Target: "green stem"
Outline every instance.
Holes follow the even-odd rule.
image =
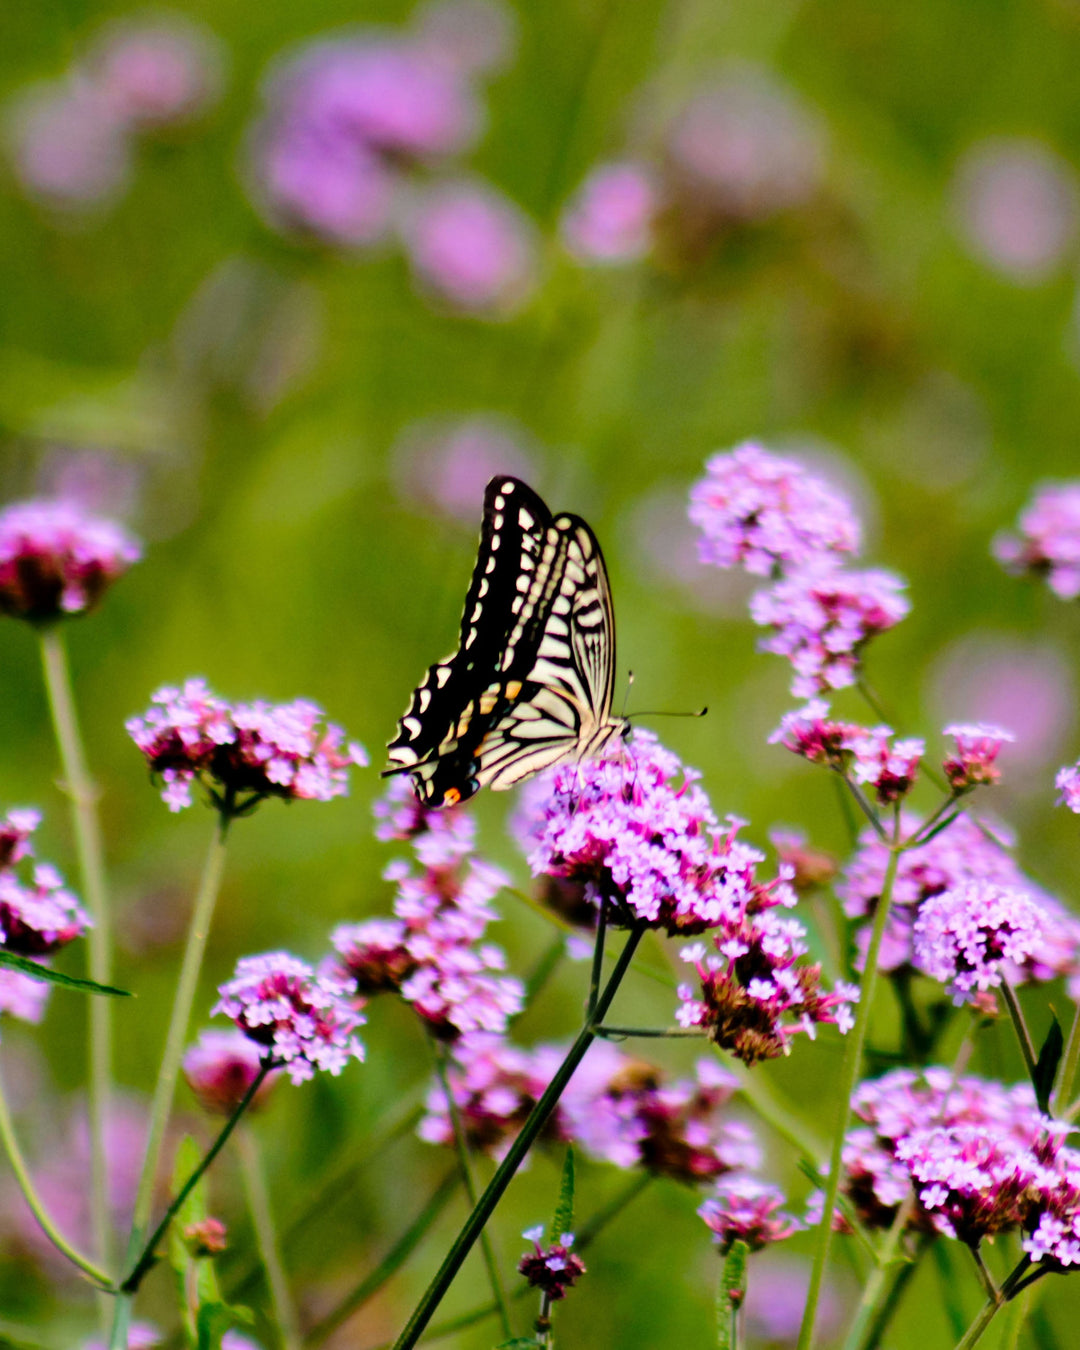
[[[1071,1096],[1080,1059],[1080,1006],[1076,1006],[1063,1056],[1060,1073],[1051,1100],[1051,1115],[1058,1116]]]
[[[416,1344],[489,1218],[557,1104],[562,1094],[595,1037],[595,1032],[590,1022],[585,1024],[545,1091],[533,1109],[469,1218],[451,1247],[443,1263],[395,1344],[395,1350],[410,1350]],[[612,973],[597,1000],[594,1012],[595,1020],[601,1020],[608,1010],[644,932],[644,924],[639,924],[630,933]]]
[[[1028,1075],[1034,1085],[1036,1081],[1037,1061],[1037,1054],[1024,1017],[1015,993],[1008,981],[1003,979],[1001,989],[1018,1039]]]
[[[93,924],[88,933],[89,977],[100,984],[111,984],[112,948],[111,923],[105,878],[104,853],[98,807],[98,790],[88,770],[74,699],[66,648],[61,630],[58,625],[43,629],[40,634],[45,687],[62,768],[64,789],[69,796],[82,893]],[[112,1265],[113,1246],[108,1199],[107,1153],[105,1142],[112,1076],[112,1012],[110,999],[93,998],[89,1009],[88,1072],[88,1106],[91,1160],[90,1205],[95,1257],[107,1265]]]
[[[304,1340],[304,1346],[317,1347],[324,1342],[357,1311],[369,1301],[400,1268],[422,1240],[457,1190],[459,1182],[458,1170],[455,1166],[443,1179],[418,1216],[375,1269],[368,1274],[329,1314],[311,1328]],[[498,1310],[494,1303],[485,1308],[485,1315],[494,1315]]]
[[[112,1289],[112,1282],[109,1276],[68,1242],[59,1232],[36,1192],[26,1163],[17,1140],[2,1080],[0,1080],[0,1142],[9,1161],[21,1192],[41,1229],[52,1244],[68,1259],[103,1290]]]
[[[851,1099],[859,1079],[864,1049],[876,987],[878,959],[887,924],[899,859],[899,821],[897,816],[894,827],[894,835],[867,953],[856,1022],[848,1037],[842,1076],[840,1111],[832,1146],[822,1217],[819,1227],[817,1244],[797,1350],[811,1350],[817,1310],[831,1245],[833,1217],[841,1178],[843,1148],[851,1110]]]
[[[603,1025],[593,1025],[596,1035],[604,1039],[614,1037],[660,1039],[677,1038],[701,1039],[708,1037],[708,1032],[700,1028],[686,1028],[682,1027],[654,1028],[630,1027],[605,1024]]]
[[[154,1188],[196,989],[224,867],[229,818],[221,813],[216,821],[189,927],[188,936],[151,1108],[147,1145],[137,1193],[126,1257],[128,1263],[143,1249],[150,1218]],[[138,1285],[128,1287],[129,1281],[125,1283],[125,1294],[118,1298],[109,1350],[122,1350],[131,1312],[129,1295]]]
[[[897,1255],[902,1237],[914,1207],[914,1193],[910,1192],[900,1207],[876,1255],[875,1266],[865,1283],[859,1305],[843,1344],[843,1350],[865,1350],[868,1339],[867,1333],[876,1325],[879,1308],[888,1301],[897,1278],[906,1266],[897,1266]]]
[[[130,1273],[120,1287],[122,1294],[132,1295],[137,1291],[145,1276],[157,1261],[156,1248],[186,1200],[226,1144],[269,1072],[276,1067],[273,1061],[265,1060],[260,1065],[259,1071],[243,1097],[208,1151],[174,1198],[142,1250]]]
[[[601,898],[596,934],[594,941],[594,950],[591,968],[588,1000],[586,1014],[586,1022],[595,1022],[595,1010],[601,982],[607,922],[607,903]]]
[[[1005,1280],[999,1290],[995,1289],[957,1344],[954,1350],[970,1350],[979,1340],[991,1322],[1017,1290],[1017,1286],[1021,1284],[1031,1264],[1030,1257],[1024,1256]]]
[[[476,1208],[477,1196],[469,1154],[469,1146],[457,1101],[453,1094],[448,1076],[446,1047],[432,1043],[437,1075],[445,1097],[452,1128],[460,1173],[470,1208]],[[498,1309],[504,1339],[511,1339],[512,1331],[505,1291],[489,1235],[485,1228],[480,1234],[479,1241],[493,1297]]]
[[[242,1180],[257,1244],[263,1263],[282,1350],[299,1350],[301,1343],[297,1313],[291,1296],[279,1246],[257,1138],[250,1128],[241,1128],[237,1135]]]

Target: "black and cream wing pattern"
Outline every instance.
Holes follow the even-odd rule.
[[[609,583],[600,547],[590,527],[580,517],[564,514],[553,516],[539,496],[521,480],[499,475],[487,484],[478,556],[465,602],[458,652],[430,667],[411,699],[388,751],[388,774],[409,772],[419,799],[432,808],[464,800],[484,785],[502,790],[553,764],[598,753],[610,739],[625,733],[625,721],[611,716],[615,653],[614,622]]]

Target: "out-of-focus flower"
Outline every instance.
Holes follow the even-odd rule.
[[[214,1256],[226,1251],[228,1246],[226,1225],[220,1220],[211,1216],[185,1227],[182,1235],[186,1245],[193,1256],[201,1258]]]
[[[971,1001],[976,994],[1002,984],[1004,961],[1020,967],[1039,950],[1042,934],[1039,906],[1019,890],[976,879],[929,898],[920,907],[914,926],[914,954],[917,967],[946,985],[956,1005]]]
[[[1055,778],[1055,785],[1059,792],[1058,804],[1064,804],[1075,813],[1080,813],[1080,764],[1070,766],[1065,766],[1058,771]]]
[[[591,171],[567,206],[560,222],[560,231],[566,247],[580,263],[605,265],[635,262],[645,256],[651,247],[653,219],[658,205],[657,190],[653,175],[645,166],[631,161],[619,161],[599,165]]]
[[[358,997],[367,998],[379,993],[400,992],[402,985],[417,969],[417,961],[409,952],[407,944],[408,931],[404,923],[398,919],[377,918],[360,923],[339,925],[331,934],[331,943],[338,955],[334,970],[341,978],[350,982]]]
[[[237,1108],[259,1074],[262,1061],[262,1050],[248,1035],[237,1029],[225,1030],[205,1029],[183,1055],[182,1070],[186,1081],[202,1107],[210,1113],[229,1116]],[[265,1077],[248,1109],[253,1110],[264,1104],[274,1082],[279,1075],[276,1071]]]
[[[722,1178],[716,1185],[715,1193],[700,1206],[697,1212],[714,1234],[721,1253],[727,1252],[736,1241],[745,1242],[752,1252],[790,1237],[802,1227],[797,1219],[781,1210],[786,1198],[777,1187],[744,1173]]]
[[[996,762],[1003,745],[1014,740],[1012,734],[998,727],[982,723],[972,724],[952,724],[944,728],[944,734],[955,739],[955,750],[944,761],[944,773],[954,792],[965,792],[979,785],[995,785],[1000,779],[1001,771]]]
[[[49,954],[85,933],[91,922],[72,893],[65,888],[61,877],[51,865],[38,863],[34,868],[32,884],[26,885],[10,870],[0,871],[0,938],[5,950],[18,955],[37,957]]]
[[[156,1325],[147,1321],[136,1321],[131,1323],[127,1331],[127,1350],[151,1350],[163,1344],[164,1336]],[[106,1341],[98,1337],[94,1337],[82,1343],[82,1350],[107,1350]]]
[[[263,1059],[284,1066],[294,1084],[312,1078],[317,1069],[338,1075],[351,1057],[362,1061],[365,1050],[353,1032],[365,1020],[347,998],[347,986],[325,975],[318,975],[305,963],[283,951],[240,959],[233,978],[219,988],[220,999],[211,1012],[228,1016],[263,1052]]]
[[[953,191],[959,226],[965,241],[977,258],[1015,282],[1034,283],[1043,280],[1060,265],[1076,237],[1078,214],[1076,183],[1070,165],[1038,141],[1017,138],[986,140],[970,148],[957,167]]]
[[[211,693],[203,679],[189,679],[181,688],[164,687],[152,694],[150,711],[125,723],[127,731],[147,758],[151,772],[162,777],[163,799],[173,812],[192,804],[191,786],[198,781],[220,808],[241,812],[266,796],[327,801],[348,792],[348,767],[367,764],[367,754],[357,742],[344,743],[344,733],[336,725],[324,722],[320,707],[304,699],[277,705],[260,702],[231,705]]]
[[[6,817],[0,819],[0,868],[6,869],[12,867],[26,857],[33,855],[33,847],[29,840],[41,822],[41,813],[31,808],[15,808],[7,813]]]
[[[392,460],[396,481],[403,495],[418,505],[473,528],[486,483],[497,474],[509,474],[535,484],[540,472],[525,429],[515,422],[495,413],[476,413],[452,420],[432,419],[413,424],[405,430],[394,449]]]
[[[1000,839],[963,814],[927,842],[910,848],[901,853],[893,890],[893,901],[879,958],[879,968],[889,971],[910,965],[921,968],[913,946],[913,928],[920,909],[932,897],[974,881],[983,881],[1024,894],[1038,906],[1041,936],[1036,947],[1020,965],[1006,967],[1006,977],[1012,982],[1046,980],[1062,975],[1068,979],[1070,989],[1080,989],[1080,920],[1024,876]],[[857,850],[835,887],[848,916],[861,925],[860,940],[866,942],[869,922],[878,904],[889,855],[888,847],[869,829],[863,833]],[[901,823],[902,834],[909,838],[919,824],[915,817],[904,814]]]
[[[702,561],[723,568],[740,567],[753,574],[771,577],[821,561],[827,555],[857,554],[861,540],[860,526],[846,498],[798,462],[779,457],[750,441],[729,452],[713,456],[706,464],[706,476],[691,489],[690,521],[702,531],[698,552]]]
[[[743,1311],[748,1344],[777,1350],[797,1343],[810,1280],[810,1260],[801,1257],[785,1255],[780,1248],[760,1254],[755,1260],[752,1276],[748,1281]],[[822,1288],[817,1323],[822,1343],[830,1343],[838,1336],[846,1319],[840,1292],[832,1281],[827,1280]]]
[[[839,871],[839,861],[832,855],[808,843],[804,832],[795,829],[775,828],[769,832],[769,841],[776,850],[781,866],[791,872],[791,885],[799,895],[829,884]]]
[[[235,1330],[229,1330],[224,1333],[221,1342],[221,1350],[263,1350],[262,1346],[250,1337]]]
[[[509,316],[519,310],[530,297],[536,283],[537,261],[533,227],[521,211],[506,197],[481,181],[446,181],[418,194],[403,224],[403,241],[411,265],[421,288],[460,312],[491,317]]]
[[[6,135],[14,170],[25,191],[51,208],[72,212],[102,207],[114,201],[126,187],[131,170],[131,153],[125,126],[102,91],[84,77],[77,77],[34,85],[19,96],[5,109]]]
[[[108,27],[102,34],[86,65],[87,73],[117,117],[128,128],[159,127],[187,121],[202,113],[218,96],[222,81],[222,52],[215,38],[204,26],[179,13],[129,17]]]
[[[9,968],[0,967],[0,1013],[5,1013],[35,1025],[41,1022],[49,996],[50,986],[47,982]]]
[[[647,731],[637,729],[628,743],[628,754],[622,759],[592,760],[553,769],[526,783],[513,826],[535,876],[548,875],[585,884],[588,899],[608,905],[612,922],[628,924],[641,920],[674,933],[695,933],[724,922],[735,910],[763,902],[770,889],[755,881],[755,868],[764,855],[737,839],[737,822],[722,832],[695,770],[687,769]]]
[[[112,583],[141,557],[141,548],[137,541],[111,520],[91,516],[69,502],[37,500],[13,504],[0,512],[0,613],[43,623],[90,610]]]
[[[1044,577],[1053,592],[1062,599],[1071,600],[1080,596],[1080,482],[1046,483],[1038,489],[1029,505],[1020,514],[1017,534],[1001,534],[994,540],[994,554],[1010,572],[1032,574]]]
[[[540,1289],[547,1298],[554,1301],[563,1299],[566,1293],[586,1271],[584,1261],[570,1250],[574,1241],[574,1233],[563,1233],[547,1247],[542,1245],[544,1226],[540,1225],[523,1232],[522,1236],[533,1244],[534,1250],[521,1258],[517,1268],[531,1287]]]
[[[797,697],[808,698],[855,683],[863,648],[869,639],[891,628],[907,614],[911,604],[902,593],[905,583],[899,576],[882,570],[852,571],[832,566],[818,566],[784,577],[753,595],[750,614],[757,625],[773,630],[761,643],[761,649],[789,658],[795,671],[790,691]]]

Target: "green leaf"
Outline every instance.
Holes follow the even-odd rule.
[[[31,977],[83,992],[102,995],[131,997],[131,992],[116,987],[100,984],[94,981],[65,974],[25,957],[8,952],[0,948],[0,967],[4,966],[14,969]]]
[[[184,1236],[185,1230],[207,1218],[207,1185],[205,1175],[192,1190],[177,1213],[168,1233],[169,1261],[176,1275],[180,1302],[188,1345],[195,1350],[202,1350],[213,1343],[205,1340],[203,1310],[219,1307],[228,1312],[221,1293],[212,1260],[207,1257],[194,1255]],[[190,1136],[185,1136],[178,1147],[174,1164],[171,1192],[176,1195],[199,1165],[202,1157],[201,1150]],[[220,1330],[218,1338],[233,1324],[227,1320]],[[219,1323],[211,1321],[205,1325],[214,1329]]]
[[[249,1310],[242,1308],[235,1308],[223,1302],[218,1301],[201,1304],[196,1319],[196,1350],[220,1350],[222,1339],[227,1332],[236,1328],[238,1323],[246,1327],[253,1325],[254,1319]]]
[[[555,1243],[560,1242],[563,1233],[573,1233],[575,1179],[574,1148],[569,1144],[566,1150],[557,1205],[550,1232],[550,1240]]]
[[[718,1350],[737,1350],[737,1317],[746,1293],[746,1263],[750,1248],[743,1241],[735,1241],[724,1259],[717,1295],[717,1340]]]
[[[1037,1061],[1032,1077],[1038,1105],[1041,1112],[1045,1114],[1049,1113],[1049,1104],[1063,1051],[1064,1042],[1062,1029],[1056,1015],[1052,1014],[1052,1022],[1039,1053]]]

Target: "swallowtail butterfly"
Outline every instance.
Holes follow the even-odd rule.
[[[409,772],[417,797],[430,808],[458,803],[486,785],[501,791],[553,764],[597,755],[610,740],[629,731],[627,720],[611,716],[615,653],[614,617],[608,579],[600,547],[589,525],[575,514],[552,515],[538,494],[518,479],[500,475],[487,484],[478,556],[464,607],[458,652],[431,667],[415,691],[388,750],[389,765],[383,775]]]

